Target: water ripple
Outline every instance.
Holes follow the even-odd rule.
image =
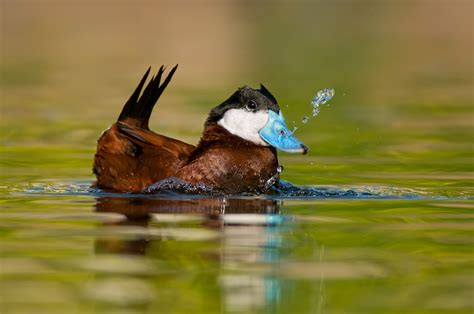
[[[173,199],[188,198],[197,198],[213,196],[248,197],[255,197],[279,200],[290,199],[396,199],[414,200],[421,199],[472,199],[472,196],[461,191],[456,196],[438,195],[427,190],[389,186],[380,186],[376,185],[372,186],[350,186],[346,187],[330,186],[301,186],[293,184],[287,181],[281,180],[279,188],[275,188],[268,194],[250,194],[228,195],[210,193],[206,193],[207,190],[200,190],[192,189],[188,191],[182,191],[178,192],[166,189],[156,191],[156,193],[139,194],[135,193],[110,193],[97,189],[91,188],[91,181],[83,180],[84,181],[60,182],[40,182],[32,183],[27,186],[23,186],[5,187],[4,191],[15,194],[40,195],[71,196],[85,196],[100,197],[105,196],[136,197],[153,198],[160,197]]]

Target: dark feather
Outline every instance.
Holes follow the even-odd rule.
[[[135,130],[126,124],[122,122],[118,121],[117,124],[118,131],[123,135],[131,139],[134,139],[139,141],[145,144],[149,144],[151,143],[137,133]]]
[[[150,71],[150,67],[147,71],[132,95],[125,105],[117,121],[125,122],[133,126],[136,126],[148,130],[148,122],[153,109],[159,98],[171,80],[176,70],[178,65],[176,65],[167,76],[162,84],[160,85],[162,76],[165,70],[165,66],[161,66],[156,76],[153,76],[143,91],[140,97],[139,96]]]
[[[130,116],[131,112],[133,112],[137,103],[140,93],[147,78],[151,70],[150,66],[142,78],[135,90],[130,97],[124,106],[120,115],[118,119],[118,121],[122,121],[128,117]]]
[[[259,91],[275,104],[278,104],[276,99],[266,87],[262,84],[260,84],[261,87]]]

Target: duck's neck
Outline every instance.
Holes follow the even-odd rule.
[[[206,146],[214,144],[224,145],[253,147],[266,148],[271,148],[268,146],[262,146],[251,142],[231,133],[223,127],[215,123],[213,123],[206,126],[204,130],[198,146]]]
[[[276,149],[270,146],[263,146],[255,144],[237,136],[231,133],[221,126],[216,123],[212,123],[204,127],[204,131],[195,151],[194,150],[193,155],[199,154],[211,148],[216,147],[225,147],[234,148],[238,147],[240,148],[262,150],[267,150],[276,157]]]

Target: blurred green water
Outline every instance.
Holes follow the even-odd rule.
[[[209,2],[200,5],[189,2],[111,2],[2,1],[1,123],[0,128],[1,150],[0,297],[0,311],[7,313],[229,313],[470,313],[473,309],[472,241],[473,116],[472,2],[456,1],[423,1]],[[109,199],[88,193],[87,186],[94,180],[90,170],[97,137],[116,118],[121,106],[148,65],[181,63],[177,75],[157,107],[151,121],[152,129],[196,144],[208,111],[245,83],[256,87],[262,81],[278,98],[288,124],[299,126],[296,135],[312,148],[308,156],[281,154],[284,179],[298,184],[370,190],[389,195],[411,194],[420,200],[285,200],[281,203],[251,200],[223,205],[222,200],[151,200]],[[337,91],[330,107],[323,106],[320,115],[304,125],[300,120],[311,111],[309,103],[316,90],[333,86]],[[225,213],[261,213],[237,224],[227,220]],[[269,217],[285,217],[273,226],[260,223]]]

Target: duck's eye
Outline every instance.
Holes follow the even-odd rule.
[[[253,101],[251,99],[251,102],[250,100],[246,106],[246,109],[250,111],[254,111],[257,107],[257,104]]]
[[[287,135],[285,134],[287,133],[283,130],[279,130],[278,133],[283,136]]]

